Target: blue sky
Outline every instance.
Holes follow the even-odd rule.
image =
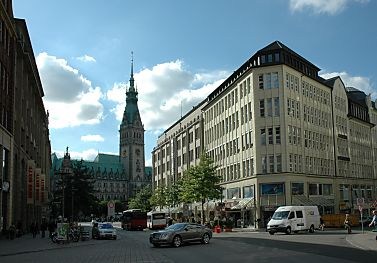
[[[372,98],[377,99],[377,26],[377,1],[369,0],[195,0],[186,1],[166,0],[64,0],[13,0],[13,11],[15,16],[26,20],[45,94],[44,103],[50,115],[50,137],[53,151],[61,157],[66,147],[70,147],[71,157],[92,160],[98,152],[118,154],[119,142],[119,127],[125,104],[125,88],[129,81],[131,52],[134,51],[134,73],[139,96],[139,107],[145,130],[145,145],[146,163],[151,164],[151,152],[160,133],[180,118],[181,110],[184,114],[203,99],[227,77],[257,51],[275,40],[280,41],[322,69],[321,75],[325,77],[340,75],[347,86],[351,86],[372,94]]]

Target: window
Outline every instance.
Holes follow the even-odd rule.
[[[303,218],[303,212],[301,211],[296,211],[296,217],[299,218]]]
[[[260,135],[261,145],[266,145],[266,128],[265,130],[264,128],[260,130]]]
[[[263,74],[262,74],[258,76],[259,83],[259,87],[260,89],[264,89]]]
[[[273,54],[275,55],[275,62],[280,62],[280,54],[278,53]]]
[[[282,172],[282,158],[280,154],[278,155],[276,155],[276,171],[279,172],[277,173]]]
[[[280,144],[281,142],[280,127],[275,127],[275,142],[276,144]]]
[[[273,128],[268,128],[268,140],[269,144],[273,144]]]
[[[272,74],[271,72],[271,87],[274,88],[279,88],[279,83],[278,74],[277,72],[273,72]]]
[[[267,73],[266,75],[265,73],[265,83],[266,85],[265,84],[266,89],[270,89],[272,88],[271,81],[271,73]]]
[[[304,195],[304,183],[292,183],[292,190],[291,188],[292,195]]]
[[[265,110],[264,99],[261,99],[260,102],[260,117],[265,117]]]
[[[272,117],[272,98],[267,98],[267,116]]]
[[[274,116],[276,117],[280,116],[280,104],[279,97],[275,97],[274,100]]]
[[[269,171],[270,173],[274,173],[274,165],[275,167],[274,159],[274,155],[269,155]]]
[[[262,156],[262,173],[267,173],[267,160],[266,156]]]

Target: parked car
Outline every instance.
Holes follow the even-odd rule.
[[[192,242],[200,242],[207,245],[212,237],[212,230],[205,226],[199,224],[189,223],[176,223],[162,230],[155,232],[151,233],[149,239],[150,243],[157,247],[161,245],[171,245],[175,247],[180,247],[183,243]]]
[[[94,226],[92,230],[92,238],[95,239],[104,239],[108,238],[113,239],[117,239],[117,232],[116,230],[111,223],[99,223],[98,226]]]

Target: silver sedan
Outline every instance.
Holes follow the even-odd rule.
[[[212,230],[205,226],[199,224],[189,223],[176,223],[160,231],[151,233],[149,239],[150,243],[157,247],[164,244],[171,245],[175,247],[180,247],[183,243],[192,242],[200,242],[207,245],[212,237]]]

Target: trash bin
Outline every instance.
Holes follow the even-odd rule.
[[[221,228],[218,224],[215,228],[215,232],[218,233],[222,232],[221,231]]]

